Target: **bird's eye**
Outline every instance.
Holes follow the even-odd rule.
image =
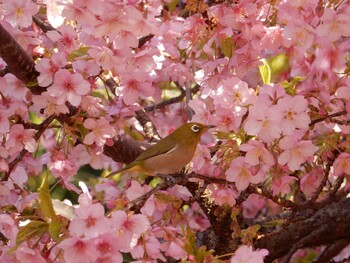
[[[197,133],[200,129],[198,125],[193,125],[191,128],[192,131],[196,133]]]

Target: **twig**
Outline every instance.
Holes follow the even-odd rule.
[[[12,171],[19,162],[23,159],[24,155],[28,152],[26,149],[22,149],[20,153],[18,155],[9,165],[9,171],[7,172],[2,180],[4,181],[8,180],[9,177]],[[51,115],[40,124],[40,129],[35,133],[34,138],[37,141],[50,124],[55,118],[55,115]]]
[[[61,34],[58,30],[53,27],[49,22],[44,21],[37,16],[32,16],[32,18],[34,22],[42,31],[46,33],[46,32],[51,31],[56,31],[60,34]]]
[[[138,48],[140,48],[146,43],[154,37],[154,36],[153,34],[149,34],[149,35],[141,37],[139,40]]]
[[[333,244],[328,245],[312,262],[313,263],[326,263],[331,262],[332,259],[337,255],[346,247],[349,245],[349,240],[343,239],[338,241]]]
[[[185,98],[186,94],[187,93],[183,90],[182,90],[180,95],[176,97],[170,99],[159,103],[157,104],[145,107],[144,110],[147,112],[153,111],[156,109],[163,108],[169,105],[179,102],[183,99]],[[191,93],[194,94],[198,92],[201,86],[197,85],[195,87],[191,89]]]
[[[347,111],[345,110],[341,110],[343,111],[338,112],[328,115],[327,116],[312,120],[309,125],[310,126],[316,125],[315,124],[326,120],[329,119],[336,117],[343,116],[341,115],[346,115],[347,113]]]
[[[293,202],[289,200],[276,196],[275,196],[269,191],[263,187],[259,188],[258,187],[254,188],[254,193],[265,197],[269,199],[279,205],[283,207],[291,208],[293,209],[297,209],[299,206]]]
[[[156,141],[160,140],[160,137],[155,126],[150,118],[147,114],[143,109],[142,109],[135,112],[136,114],[136,118],[139,122],[143,128],[143,129],[148,140],[152,142],[152,141]]]

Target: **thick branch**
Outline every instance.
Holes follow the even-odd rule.
[[[28,55],[25,51],[16,41],[5,29],[1,24],[0,27],[0,54],[1,58],[5,61],[8,67],[8,71],[19,79],[26,84],[35,83],[37,82],[36,79],[39,74],[36,70],[34,61]],[[28,88],[30,88],[34,94],[39,94],[45,89],[38,86],[32,86]]]
[[[307,219],[290,223],[282,227],[278,230],[274,232],[261,237],[254,244],[255,248],[264,248],[269,251],[269,255],[266,257],[265,262],[271,262],[286,255],[291,251],[293,252],[300,248],[307,247],[315,247],[323,245],[331,244],[341,239],[348,239],[350,234],[350,199],[345,198],[340,201],[326,206]]]

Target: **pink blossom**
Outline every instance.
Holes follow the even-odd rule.
[[[114,233],[110,232],[99,235],[95,240],[94,240],[97,251],[99,255],[97,262],[106,262],[119,263],[123,262],[123,258],[120,252],[119,251],[120,246],[119,241]],[[106,261],[107,257],[110,261]]]
[[[242,205],[243,207],[243,213],[244,217],[250,218],[254,218],[259,214],[261,210],[265,209],[267,205],[267,199],[259,195],[255,194],[251,194],[243,203]]]
[[[101,46],[103,47],[91,47],[93,48],[89,49],[88,54],[94,59],[94,63],[95,63],[104,69],[113,69],[117,64],[118,66],[118,61],[116,57],[114,55],[113,51],[107,47]]]
[[[252,169],[252,167],[245,162],[245,158],[243,157],[237,157],[232,161],[230,166],[229,168],[226,172],[226,179],[231,182],[235,182],[235,184],[238,190],[241,191],[245,190],[249,185],[251,183],[255,184],[259,183],[263,181],[265,176],[261,169],[256,173],[253,174]]]
[[[70,183],[72,176],[76,174],[78,167],[76,163],[72,160],[67,158],[65,154],[62,152],[55,149],[52,149],[49,156],[50,157],[48,160],[44,160],[46,159],[48,155],[44,155],[43,157],[43,161],[47,162],[48,169],[51,171],[53,176],[61,179],[63,184],[70,189],[79,192],[79,191],[74,185]]]
[[[301,53],[305,52],[308,48],[310,48],[313,42],[315,36],[314,35],[315,33],[313,27],[307,24],[303,23],[299,23],[295,25],[294,24],[290,24],[285,27],[282,34],[283,38],[282,42],[284,46],[288,48],[292,46],[293,46],[293,48],[297,50]]]
[[[272,167],[275,163],[275,161],[273,155],[265,148],[264,144],[256,140],[251,140],[245,144],[241,144],[239,148],[240,148],[241,151],[246,152],[245,159],[246,163],[250,164],[251,165],[257,165],[261,163],[262,162],[268,166]]]
[[[40,114],[42,109],[44,110],[44,115],[49,116],[53,114],[59,115],[60,114],[65,114],[69,112],[69,111],[68,107],[64,104],[58,104],[58,100],[54,97],[49,95],[48,92],[44,92],[40,95],[34,95],[32,99],[33,103],[33,104],[30,109]]]
[[[23,187],[25,186],[23,185],[27,182],[28,178],[28,175],[24,168],[21,166],[17,166],[14,171],[11,172],[11,175],[10,175],[12,179],[18,186]]]
[[[24,100],[28,91],[28,90],[24,83],[12,74],[6,74],[4,78],[6,79],[7,83],[5,87],[0,87],[0,89],[5,95],[13,98],[17,98],[19,100]]]
[[[233,206],[236,204],[236,200],[235,200],[233,191],[229,189],[215,189],[211,190],[211,197],[214,201],[216,205],[222,206],[226,204],[226,205]]]
[[[208,123],[209,118],[210,120],[211,115],[210,111],[210,107],[207,106],[207,103],[197,99],[198,100],[191,100],[189,101],[189,105],[191,108],[195,113],[192,120],[193,121],[199,122],[204,124]],[[209,101],[208,104],[210,104]]]
[[[5,15],[5,20],[9,22],[14,27],[18,26],[19,27],[29,27],[32,23],[32,16],[36,14],[38,11],[38,7],[33,1],[29,0],[16,0],[15,2],[11,0],[4,0],[3,2],[2,0],[2,5],[3,11]]]
[[[333,164],[334,170],[334,175],[337,176],[350,176],[350,153],[344,153],[341,153],[334,162]]]
[[[318,36],[325,37],[330,40],[333,41],[339,40],[338,39],[343,36],[346,37],[350,37],[350,28],[347,26],[350,22],[349,14],[346,14],[338,13],[334,9],[326,8],[325,7],[323,16],[321,18],[322,23],[316,28],[316,32]]]
[[[64,53],[59,52],[61,53],[56,53],[52,55],[51,59],[45,58],[43,58],[39,61],[38,62],[35,67],[38,72],[40,72],[40,74],[38,77],[38,81],[39,85],[45,87],[51,84],[53,80],[54,75],[57,71],[65,66],[66,62],[66,58],[64,54]]]
[[[322,168],[318,167],[315,167],[311,172],[302,176],[300,181],[300,185],[302,192],[306,194],[307,196],[311,196],[312,193],[315,192],[320,183],[323,178],[322,174],[323,172]]]
[[[273,178],[272,186],[273,194],[273,195],[284,194],[289,194],[291,189],[290,188],[290,183],[297,179],[295,177],[287,176],[283,176],[281,177],[277,176]]]
[[[115,49],[119,49],[130,48],[128,47],[134,48],[138,47],[139,42],[138,41],[137,37],[133,34],[135,33],[125,30],[121,30],[117,35],[113,42],[113,45]]]
[[[36,142],[34,138],[35,130],[33,129],[25,129],[22,124],[15,124],[10,128],[10,132],[6,142],[5,141],[5,146],[8,150],[11,155],[20,151],[24,148],[29,152],[34,152],[36,149]]]
[[[248,88],[248,84],[237,77],[232,77],[222,82],[222,83],[215,92],[215,95],[213,95],[215,105],[219,105],[226,109],[232,109],[238,106],[245,106],[251,103],[251,99],[253,95],[253,91]]]
[[[90,117],[99,117],[102,111],[103,112],[107,110],[107,109],[103,103],[102,104],[102,99],[98,97],[89,96],[85,96],[82,98],[81,107],[82,109],[88,113]]]
[[[85,238],[70,237],[72,238],[67,238],[62,241],[58,246],[62,249],[64,258],[66,263],[95,263],[98,256],[97,249],[94,243],[94,240]]]
[[[159,241],[159,240],[152,236],[148,236],[139,240],[136,246],[131,250],[131,254],[134,259],[145,259],[145,255],[147,258],[156,259],[160,259],[164,261],[167,261],[164,257],[161,252],[161,245]],[[144,260],[141,262],[145,262]]]
[[[150,190],[150,186],[149,185],[145,185],[141,186],[141,185],[138,181],[132,180],[131,183],[130,187],[126,190],[126,197],[130,200],[128,201],[132,201],[146,193]]]
[[[128,215],[123,211],[120,210],[113,213],[111,218],[112,222],[112,226],[117,230],[118,239],[119,238],[125,246],[120,250],[123,252],[127,252],[135,246],[142,233],[143,233],[150,227],[150,223],[146,216],[140,214]]]
[[[282,36],[283,30],[278,26],[272,26],[267,28],[266,28],[263,36],[261,40],[261,44],[264,49],[271,51],[276,51],[281,47],[282,43]]]
[[[241,262],[248,263],[262,263],[264,262],[263,258],[269,254],[268,250],[264,249],[257,250],[253,251],[253,248],[250,246],[242,245],[235,251],[235,255],[232,257],[230,262],[233,263]]]
[[[10,117],[10,111],[1,109],[0,112],[0,134],[4,134],[8,132],[10,127],[10,123],[8,117]],[[1,82],[1,78],[0,81]],[[1,86],[1,83],[0,84]]]
[[[111,231],[111,227],[108,219],[104,215],[104,209],[101,204],[97,203],[98,204],[94,204],[86,206],[81,206],[75,209],[75,212],[77,216],[75,219],[73,219],[69,226],[70,233],[74,236],[81,237],[81,236],[88,237],[96,237],[101,234],[106,233]]]
[[[115,137],[115,132],[114,128],[110,125],[108,120],[104,118],[102,119],[97,119],[97,120],[90,118],[89,118],[85,120],[83,124],[85,128],[92,130],[85,136],[84,141],[85,144],[90,145],[94,143],[98,146],[102,146],[106,143],[106,139]]]
[[[47,18],[50,24],[51,25],[55,28],[57,28],[63,24],[64,22],[64,17],[62,16],[62,12],[64,8],[64,2],[58,2],[54,0],[46,0],[46,6]]]
[[[18,231],[18,229],[17,225],[15,221],[10,215],[6,214],[0,214],[0,231],[6,238],[10,240],[10,246],[15,245],[15,242]],[[1,188],[1,184],[0,187],[1,191],[2,189]]]
[[[164,241],[161,245],[161,251],[165,251],[165,255],[177,259],[184,259],[188,256],[186,251],[183,248],[184,245],[184,241],[177,237],[179,236],[178,232],[176,228],[174,227],[169,226],[167,227],[163,227],[155,228],[154,231],[156,237],[164,239]]]
[[[28,263],[36,262],[39,263],[43,263],[47,262],[41,255],[39,250],[37,249],[33,249],[28,246],[27,243],[22,243],[16,251],[16,257],[19,262]]]
[[[133,24],[135,24],[135,20],[131,17],[127,17],[125,10],[122,6],[115,6],[113,7],[111,6],[110,10],[106,10],[99,22],[99,24],[95,25],[93,32],[93,35],[98,38],[105,37],[103,36],[107,36],[111,39],[114,39],[121,30],[127,30],[132,28]]]
[[[47,32],[46,34],[49,39],[59,48],[59,50],[66,52],[69,52],[73,50],[78,49],[79,47],[76,41],[77,35],[77,33],[71,25],[67,25],[63,24],[58,29],[58,31],[52,30]]]
[[[145,72],[138,70],[137,70],[131,75],[126,75],[122,76],[122,86],[118,87],[116,91],[117,95],[122,95],[123,97],[123,101],[128,105],[132,104],[141,96],[150,96],[153,94],[154,90],[152,84],[149,80],[149,76],[150,75]]]
[[[56,73],[54,77],[54,83],[47,90],[49,94],[57,99],[57,104],[63,105],[66,101],[70,102],[74,106],[79,106],[83,95],[86,95],[90,90],[90,85],[87,81],[83,79],[82,75],[75,73],[71,74],[68,70],[64,69],[59,69]]]
[[[72,62],[72,64],[74,71],[83,75],[83,76],[87,75],[88,76],[96,76],[100,74],[101,69],[95,62],[91,60],[87,61],[83,60],[76,60]]]
[[[279,144],[281,149],[284,150],[278,158],[278,163],[282,165],[288,165],[288,168],[292,171],[298,170],[302,163],[306,162],[310,158],[312,158],[314,153],[317,151],[317,147],[313,145],[311,141],[298,141],[293,137],[285,137],[281,139]]]
[[[280,123],[281,129],[284,135],[291,135],[294,131],[296,129],[306,130],[310,122],[310,118],[307,113],[308,103],[306,99],[302,96],[297,95],[293,97],[289,96],[286,96],[278,100],[277,107],[275,111],[280,113],[278,114],[282,114],[283,118]]]
[[[243,115],[247,112],[246,108],[240,107],[239,106],[234,108],[235,109],[227,109],[223,108],[219,105],[215,106],[216,111],[212,116],[210,122],[210,123],[216,125],[217,129],[225,132],[229,132],[232,131],[237,132],[242,120]]]
[[[279,138],[281,132],[280,121],[282,117],[281,113],[277,109],[272,106],[269,106],[266,101],[259,100],[253,105],[249,107],[249,113],[248,118],[244,125],[245,131],[250,135],[256,135],[265,142],[271,142],[275,139]]]

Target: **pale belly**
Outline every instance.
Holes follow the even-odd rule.
[[[175,150],[169,153],[168,153],[150,158],[150,160],[145,160],[143,164],[144,172],[148,174],[172,174],[180,170],[186,166],[192,159],[194,154],[195,148],[194,150],[190,149],[191,150],[185,149],[187,150]]]

